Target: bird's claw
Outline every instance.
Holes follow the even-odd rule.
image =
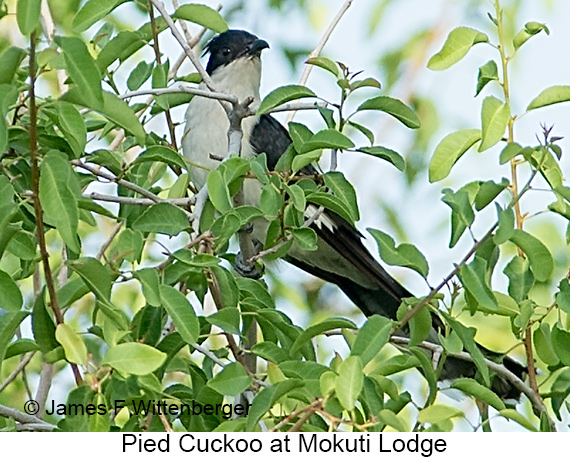
[[[252,263],[246,261],[243,257],[242,253],[238,252],[235,258],[234,267],[235,269],[241,276],[252,279],[259,279],[263,276],[264,272],[264,268],[256,262]]]

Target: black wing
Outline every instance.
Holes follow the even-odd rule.
[[[367,316],[378,314],[395,320],[402,298],[412,296],[407,290],[389,275],[362,244],[362,235],[348,222],[336,213],[327,210],[321,216],[327,223],[317,221],[311,226],[318,235],[318,251],[308,252],[292,249],[285,259],[298,267],[326,281],[336,284],[360,309]],[[279,122],[269,115],[262,115],[259,122],[252,131],[250,142],[256,153],[266,152],[268,160],[268,168],[273,169],[281,156],[292,142],[287,131]],[[439,379],[454,379],[460,377],[475,377],[477,369],[471,361],[447,358]],[[520,398],[520,390],[507,379],[497,375],[492,380],[492,390],[502,398]],[[498,354],[479,346],[485,356],[504,363],[508,369],[522,379],[525,368],[513,359]],[[435,329],[441,331],[444,325],[437,315],[433,315],[432,322]],[[315,169],[310,166],[302,170],[306,174],[315,174]],[[437,343],[437,338],[434,333],[431,338]]]
[[[311,226],[319,236],[318,251],[309,253],[292,250],[285,260],[314,275],[339,286],[345,293],[361,310],[366,315],[380,314],[396,320],[396,312],[403,297],[412,296],[409,292],[390,276],[365,248],[361,241],[362,235],[348,222],[337,214],[327,210],[322,216],[328,223],[315,223]],[[286,151],[292,140],[284,127],[270,115],[262,115],[251,133],[250,143],[256,153],[266,152],[269,170],[273,170],[282,154]],[[314,168],[309,166],[302,171],[306,174],[315,174]]]

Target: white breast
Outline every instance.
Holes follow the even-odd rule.
[[[227,135],[229,127],[229,122],[225,111],[218,101],[203,97],[195,96],[189,104],[186,114],[186,125],[183,143],[183,154],[190,164],[190,175],[193,183],[199,189],[204,186],[208,172],[218,166],[220,162],[211,157],[226,157],[228,150],[228,144]],[[251,106],[254,110],[259,105],[260,99],[259,90],[261,70],[261,63],[258,57],[239,59],[225,66],[219,68],[212,74],[212,79],[218,91],[234,95],[241,101],[249,97],[253,97],[254,101]],[[252,116],[243,120],[242,125],[243,135],[241,156],[247,157],[253,154],[249,141],[250,134],[253,127],[258,121],[258,117]]]

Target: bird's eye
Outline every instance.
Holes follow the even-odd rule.
[[[231,51],[229,48],[223,48],[221,52],[222,52],[222,55],[226,57],[230,55]]]

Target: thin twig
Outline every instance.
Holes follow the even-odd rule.
[[[155,59],[157,66],[161,66],[161,55],[158,38],[158,34],[156,22],[154,14],[154,10],[152,4],[149,0],[149,14],[150,18],[151,28],[153,39],[152,47],[154,51],[155,55]],[[171,112],[168,107],[164,112],[170,134],[171,140],[171,145],[174,150],[178,150],[175,133],[175,128],[174,124],[172,120]]]
[[[252,257],[248,260],[252,263],[266,256],[277,252],[285,245],[293,239],[293,235],[289,235],[283,240],[279,243],[272,247],[258,253]],[[304,228],[308,227],[314,223],[320,216],[324,212],[325,208],[320,206],[311,217],[306,220],[302,227]]]
[[[5,380],[0,386],[0,393],[10,384],[27,365],[35,354],[35,352],[30,352],[23,358],[14,370]]]
[[[123,225],[124,225],[124,221],[121,221],[117,224],[116,224],[107,240],[103,244],[97,254],[95,258],[99,261],[105,254],[105,253],[113,241],[120,231]],[[95,199],[92,195],[91,198]]]
[[[158,202],[149,198],[126,197],[101,194],[96,192],[92,192],[89,194],[85,194],[82,196],[95,200],[108,202],[138,206],[150,206]],[[169,203],[183,208],[187,208],[195,203],[195,197],[187,197],[183,198],[161,199],[161,202]]]
[[[210,77],[201,64],[192,48],[184,39],[182,35],[167,12],[163,3],[157,0],[150,0],[160,13],[170,29],[172,34],[179,43],[194,66],[202,78],[204,83],[211,91],[216,92],[216,89],[214,84]]]
[[[322,398],[318,398],[310,404],[300,410],[294,411],[282,420],[269,430],[271,432],[275,432],[279,430],[284,426],[300,415],[309,411],[313,410],[313,414],[316,409],[321,409],[323,400]],[[293,431],[292,429],[288,431]]]
[[[55,369],[54,364],[43,361],[38,387],[36,393],[35,400],[38,404],[39,408],[38,412],[36,413],[36,417],[42,419],[45,412],[45,406],[52,383]]]
[[[511,383],[530,400],[535,410],[541,412],[547,412],[545,407],[540,398],[533,390],[518,377],[510,371],[503,365],[484,358],[485,364],[492,370]],[[468,352],[461,352],[459,353],[448,353],[447,356],[458,359],[473,362],[473,358]],[[440,345],[426,341],[425,341],[417,345],[431,351],[442,351],[443,349]],[[390,340],[393,344],[406,346],[409,345],[410,338],[396,336],[391,336]]]
[[[309,55],[309,58],[313,58],[319,56],[330,37],[343,16],[351,5],[354,0],[347,0],[342,6],[338,12],[329,25],[317,46]],[[302,75],[300,80],[299,85],[305,85],[312,70],[313,66],[311,65],[307,65]],[[294,117],[296,112],[294,111],[289,114],[286,123],[287,124],[292,121]]]
[[[233,104],[238,103],[238,99],[234,95],[216,92],[195,88],[186,83],[182,84],[179,84],[173,87],[156,89],[143,89],[122,94],[120,98],[125,99],[145,95],[153,95],[176,94],[185,93],[228,102]]]

